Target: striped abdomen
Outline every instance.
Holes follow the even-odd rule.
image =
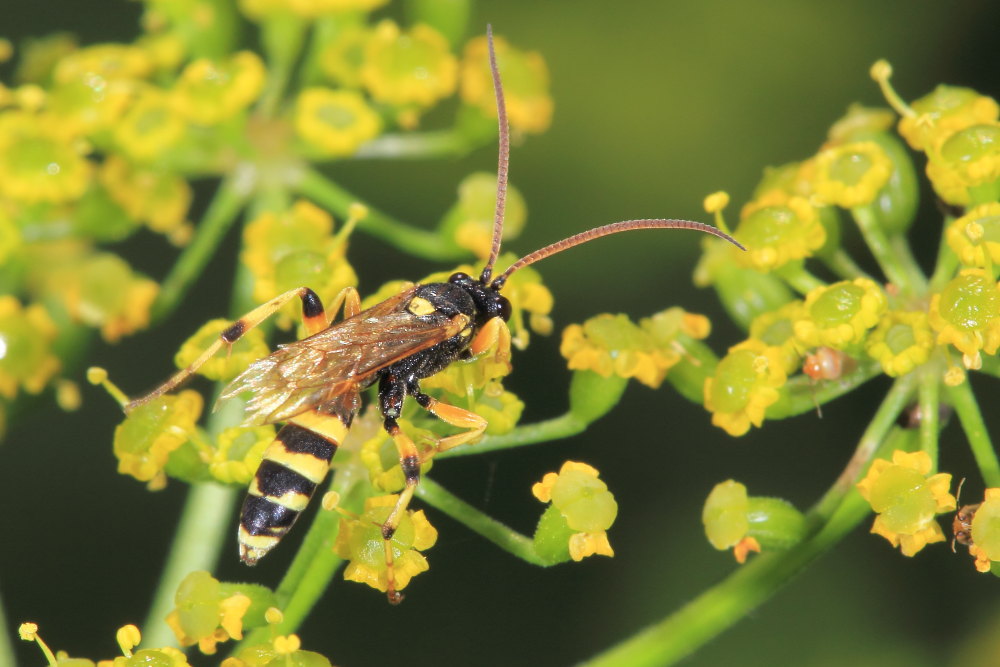
[[[251,483],[242,507],[238,535],[241,559],[249,565],[253,565],[277,544],[290,529],[300,513],[305,509],[317,486],[327,476],[332,458],[347,432],[352,414],[341,416],[312,412],[296,417],[283,427],[264,453],[262,462]]]

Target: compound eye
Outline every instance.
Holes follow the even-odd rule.
[[[472,281],[471,277],[467,274],[463,272],[456,272],[449,277],[448,282],[454,284],[468,284]]]
[[[509,300],[502,296],[500,296],[498,300],[498,304],[499,315],[504,321],[508,321],[512,313],[512,308]]]

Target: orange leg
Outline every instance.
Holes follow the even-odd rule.
[[[233,323],[222,332],[219,338],[211,345],[191,364],[178,372],[160,386],[145,396],[129,402],[125,407],[126,413],[176,388],[219,351],[224,346],[230,346],[251,329],[257,326],[280,309],[284,304],[297,297],[301,299],[303,320],[308,334],[312,335],[321,331],[328,326],[328,321],[321,301],[314,291],[307,287],[300,287],[286,292],[257,307]],[[356,291],[352,288],[344,288],[335,301],[337,308],[343,302],[345,311],[354,314],[360,309],[360,301]],[[338,312],[335,307],[333,313]]]

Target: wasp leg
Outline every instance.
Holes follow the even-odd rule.
[[[393,563],[393,557],[391,541],[410,502],[420,478],[421,460],[416,447],[411,438],[402,431],[394,417],[385,417],[385,428],[394,441],[400,457],[400,465],[404,474],[405,485],[391,512],[381,527],[384,544],[387,573],[387,596],[390,603],[397,604],[402,601],[403,596],[396,588]]]
[[[501,339],[505,338],[507,345],[502,349],[509,350],[510,333],[505,322],[500,317],[495,317],[487,322],[478,332],[470,343],[470,351],[473,356],[479,355],[499,340],[503,343]]]
[[[433,454],[443,452],[460,445],[475,441],[482,435],[488,424],[487,420],[474,412],[442,402],[422,392],[417,391],[412,394],[419,405],[443,421],[454,426],[468,429],[467,431],[444,437],[437,441]]]
[[[329,325],[322,302],[316,293],[308,287],[301,287],[286,292],[254,309],[233,323],[222,332],[219,338],[211,345],[190,365],[176,373],[163,384],[145,396],[129,402],[125,407],[126,413],[176,388],[195,372],[224,346],[232,345],[248,331],[252,329],[279,310],[287,302],[297,297],[302,300],[302,314],[308,335],[312,335],[321,331]],[[344,288],[336,299],[337,307],[343,302],[345,313],[355,314],[360,308],[357,292],[352,288]]]

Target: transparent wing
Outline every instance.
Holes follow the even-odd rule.
[[[462,317],[452,318],[438,313],[417,317],[403,308],[416,286],[310,337],[282,346],[269,356],[253,363],[227,386],[219,400],[224,400],[250,391],[244,424],[253,425],[284,421],[314,406],[321,405],[364,386],[375,372],[410,355],[428,348],[457,334],[466,325]]]

